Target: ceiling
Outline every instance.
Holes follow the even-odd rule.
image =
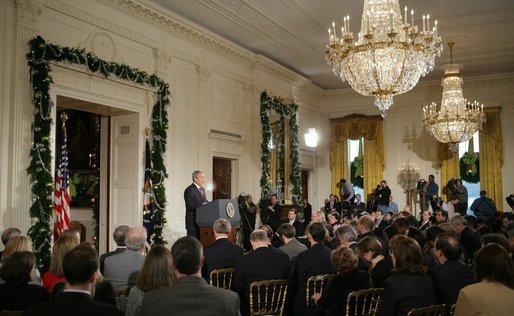
[[[349,86],[334,75],[331,68],[325,61],[324,54],[328,40],[327,30],[333,20],[340,25],[344,16],[349,14],[351,18],[351,27],[352,31],[359,30],[363,7],[363,0],[161,0],[147,0],[165,13],[169,10],[257,54],[263,55],[304,76],[320,87],[328,90],[345,88]],[[452,41],[456,43],[454,49],[454,62],[465,65],[461,73],[465,77],[495,75],[514,72],[514,0],[436,0],[426,1],[404,0],[399,2],[402,13],[404,5],[415,10],[415,24],[421,28],[421,14],[430,14],[431,21],[438,20],[439,33],[444,43]],[[436,60],[436,69],[421,80],[440,80],[443,73],[438,66],[449,63],[449,51],[446,46],[442,56]]]

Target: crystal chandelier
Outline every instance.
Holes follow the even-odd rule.
[[[337,33],[334,21],[329,29],[329,43],[326,55],[327,63],[332,65],[334,73],[344,81],[348,82],[354,90],[365,96],[375,96],[374,104],[379,108],[383,117],[387,116],[386,112],[393,103],[393,96],[404,93],[412,89],[417,83],[420,77],[425,75],[433,69],[435,56],[439,56],[442,50],[441,39],[437,34],[437,20],[431,28],[429,15],[423,16],[423,27],[420,31],[414,24],[414,10],[410,11],[410,24],[407,20],[407,7],[405,7],[403,21],[400,10],[399,0],[365,0],[360,30],[357,42],[353,43],[353,34],[350,30],[350,16],[344,17],[341,32]]]
[[[435,101],[423,108],[423,121],[429,133],[435,137],[439,142],[446,143],[450,143],[450,150],[457,153],[459,149],[459,143],[469,141],[477,130],[481,129],[483,122],[485,122],[485,116],[483,112],[483,105],[479,105],[477,101],[471,102],[467,101],[464,98],[461,86],[463,82],[459,73],[461,65],[453,64],[453,47],[454,43],[450,42],[448,45],[450,49],[450,64],[444,65],[445,75],[442,81],[443,90],[440,110],[437,111]]]

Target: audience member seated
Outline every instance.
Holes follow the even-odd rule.
[[[17,228],[13,227],[11,227],[6,229],[2,232],[1,239],[5,249],[5,247],[8,242],[12,237],[21,235],[21,231]],[[4,248],[4,251],[0,251],[0,260],[2,257],[3,253],[5,250]]]
[[[21,251],[25,251],[32,252],[32,248],[30,242],[25,236],[16,235],[11,237],[7,243],[2,255],[2,259],[0,261],[0,267],[13,253]],[[36,285],[42,285],[41,275],[38,269],[34,266],[31,272],[31,277],[29,283]],[[0,276],[0,283],[4,282]]]
[[[343,224],[335,231],[335,235],[339,242],[341,246],[348,247],[354,251],[355,252],[356,252],[357,242],[357,233],[353,227],[349,224]]]
[[[341,225],[340,222],[340,215],[338,212],[334,211],[327,215],[327,222],[332,226],[333,230],[335,230]]]
[[[71,228],[64,230],[59,237],[59,238],[68,236],[71,237],[75,238],[77,242],[77,244],[80,244],[81,242],[80,232],[77,229]]]
[[[510,248],[510,244],[507,238],[504,234],[498,233],[490,233],[492,234],[487,234],[481,237],[481,247],[483,247],[486,245],[493,243],[497,244],[501,246],[511,255]]]
[[[422,219],[419,221],[418,226],[422,232],[426,230],[427,228],[431,226],[431,222],[430,219],[431,215],[429,211],[428,210],[424,210],[422,213]]]
[[[385,256],[389,255],[388,254],[388,246],[386,242],[382,239],[376,235],[375,235],[373,231],[374,229],[375,223],[371,216],[369,215],[364,215],[359,218],[358,226],[357,224],[358,241],[368,236],[374,237],[375,238],[381,243],[382,247],[382,254]]]
[[[471,268],[460,260],[462,251],[457,237],[449,233],[438,234],[435,244],[434,252],[438,265],[428,271],[434,282],[437,290],[438,300],[440,304],[445,304],[448,309],[456,303],[459,292],[463,287],[474,283],[474,277]]]
[[[43,276],[43,285],[46,290],[50,293],[52,292],[56,283],[60,281],[64,280],[63,267],[63,259],[66,254],[78,245],[78,241],[75,237],[67,236],[63,236],[56,241],[53,246],[52,253],[49,270]]]
[[[273,252],[283,253],[283,251],[278,249],[278,247],[282,246],[282,242],[281,242],[279,237],[278,234],[274,234],[274,232],[272,228],[268,225],[262,225],[257,228],[264,231],[265,231],[267,235],[269,242],[269,246],[270,250],[275,251]]]
[[[35,258],[34,254],[28,251],[20,251],[12,253],[4,263],[0,269],[0,277],[6,282],[0,285],[0,311],[7,310],[23,310],[32,305],[48,301],[49,295],[47,291],[40,285],[28,284],[31,280],[31,273],[35,266]]]
[[[410,225],[408,219],[405,217],[400,217],[396,219],[395,219],[391,225],[396,227],[399,234],[403,235],[407,235]]]
[[[25,311],[25,315],[29,316],[36,315],[61,316],[73,314],[74,316],[99,315],[105,316],[116,315],[122,315],[122,313],[113,306],[92,300],[92,297],[99,267],[99,261],[95,250],[90,245],[80,245],[67,252],[62,260],[62,268],[66,283],[64,291],[56,298],[49,302],[33,306]]]
[[[215,242],[204,248],[204,262],[202,270],[202,274],[208,283],[209,281],[211,271],[215,269],[227,268],[231,268],[235,266],[235,262],[238,257],[243,255],[243,249],[227,239],[231,229],[231,224],[227,219],[219,218],[213,224],[213,229],[215,240]]]
[[[323,223],[327,232],[327,234],[324,242],[325,246],[331,250],[337,249],[340,245],[340,243],[335,236],[334,232],[334,228],[330,223],[326,222]]]
[[[239,299],[237,294],[225,289],[215,287],[208,285],[201,275],[201,271],[203,262],[202,246],[196,238],[189,236],[178,239],[171,248],[172,268],[176,281],[171,285],[155,290],[148,292],[144,297],[141,311],[141,315],[149,315],[147,316],[162,315],[192,316],[207,315],[225,315],[234,316],[239,315]]]
[[[325,222],[325,216],[323,212],[321,211],[316,211],[312,213],[311,218],[311,222]]]
[[[483,315],[488,315],[503,316],[511,315],[514,308],[514,268],[513,263],[507,251],[497,244],[489,244],[478,250],[474,259],[474,267],[476,279],[479,283],[466,286],[459,293],[455,309],[454,316]]]
[[[146,256],[143,266],[140,272],[135,286],[131,289],[127,300],[127,304],[125,310],[125,316],[135,316],[137,310],[142,304],[145,293],[172,285],[174,279],[172,271],[172,259],[170,250],[161,245],[156,245],[150,249],[150,250]]]
[[[107,257],[105,260],[105,278],[110,281],[114,288],[128,288],[134,286],[137,276],[143,265],[144,261],[144,247],[147,237],[147,233],[145,227],[131,227],[128,232],[125,241],[127,249],[121,253]]]
[[[375,232],[378,228],[379,229],[383,231],[389,224],[385,219],[384,212],[381,210],[377,210],[373,213],[375,213],[375,228],[376,226]]]
[[[354,213],[366,210],[366,204],[363,202],[360,194],[356,194],[354,204],[353,202],[351,208],[353,212]],[[372,211],[371,209],[370,211]]]
[[[117,227],[113,233],[113,238],[117,246],[115,250],[110,252],[105,253],[100,256],[100,271],[102,274],[104,273],[105,259],[110,256],[118,254],[126,250],[126,246],[125,241],[127,233],[130,227],[126,225],[122,225]]]
[[[480,245],[480,241],[478,235],[473,232],[467,225],[466,219],[461,215],[457,214],[452,217],[451,222],[452,225],[455,229],[459,235],[460,242],[465,252],[466,258],[470,261],[473,259],[475,252],[479,249]]]
[[[331,261],[335,271],[337,271],[337,276],[330,280],[326,289],[322,295],[315,293],[312,297],[322,314],[332,316],[345,314],[347,297],[350,292],[369,288],[369,275],[364,271],[357,269],[357,265],[358,259],[352,250],[347,247],[342,246],[331,253]]]
[[[311,223],[306,230],[308,242],[312,245],[309,249],[303,252],[298,255],[293,278],[293,293],[297,292],[294,298],[294,316],[306,315],[307,311],[306,300],[305,301],[306,291],[306,285],[307,281],[311,276],[336,273],[335,272],[330,259],[331,250],[324,245],[324,241],[327,235],[326,229],[323,223]]]
[[[237,258],[232,286],[233,290],[238,293],[241,301],[241,315],[249,315],[249,291],[251,283],[257,281],[273,279],[284,279],[288,280],[290,276],[290,272],[289,257],[284,253],[275,252],[269,248],[269,239],[265,231],[261,229],[257,229],[251,233],[250,238],[253,250],[248,255],[242,256]]]
[[[407,236],[408,237],[413,238],[418,244],[422,250],[425,249],[426,245],[426,239],[424,235],[418,228],[411,226],[408,231]],[[422,251],[422,253],[423,263],[426,268],[429,269],[435,266],[435,261],[431,255]]]
[[[341,206],[339,202],[338,202],[336,198],[337,198],[334,194],[330,194],[329,199],[330,200],[326,203],[325,204],[325,210],[324,208],[325,214],[329,214],[334,211],[337,211],[339,214],[341,211]]]
[[[448,212],[444,210],[436,210],[435,213],[435,218],[437,223],[444,223],[448,222]]]
[[[402,316],[407,315],[409,311],[413,309],[432,305],[437,303],[434,284],[431,278],[425,273],[426,269],[422,263],[422,252],[420,247],[414,239],[401,235],[397,235],[391,241],[391,255],[395,274],[386,280],[378,309],[377,315],[395,315]]]
[[[295,265],[298,254],[308,249],[307,247],[295,238],[296,234],[295,229],[292,224],[286,223],[282,223],[279,227],[277,232],[280,238],[284,245],[278,248],[288,255],[290,262],[291,268],[293,269]]]
[[[358,242],[357,247],[358,264],[358,268],[365,271],[369,273],[374,266],[380,261],[384,259],[384,257],[382,254],[382,247],[380,243],[377,238],[370,236],[366,236]]]
[[[293,208],[288,211],[288,223],[292,225],[295,229],[296,235],[296,237],[303,236],[305,235],[303,222],[302,224],[297,218],[297,210]]]

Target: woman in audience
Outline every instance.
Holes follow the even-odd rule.
[[[384,257],[382,254],[382,246],[380,242],[375,238],[371,236],[366,236],[358,242],[357,249],[357,254],[359,259],[358,266],[359,269],[367,271],[369,273],[376,263],[383,259]]]
[[[341,225],[340,220],[340,215],[337,211],[333,211],[327,215],[327,219],[329,224],[332,226],[334,231]]]
[[[30,242],[26,237],[22,236],[14,236],[7,243],[3,253],[2,258],[0,262],[0,267],[13,253],[17,252],[24,251],[32,252],[32,248]],[[31,277],[29,283],[37,285],[41,285],[42,283],[40,274],[35,265],[31,273]],[[1,281],[1,276],[0,279]]]
[[[426,269],[423,265],[422,258],[422,252],[419,245],[414,239],[401,235],[397,235],[391,240],[390,249],[395,274],[387,279],[384,284],[384,288],[378,309],[377,315],[381,316],[386,315],[407,315],[410,310],[430,305],[437,304],[436,291],[432,280],[426,273]]]
[[[312,213],[311,218],[311,222],[325,222],[325,216],[323,212],[321,211],[316,211]]]
[[[43,285],[46,290],[50,293],[52,292],[55,284],[60,281],[64,280],[63,270],[62,263],[64,257],[66,253],[79,244],[76,238],[69,236],[63,236],[55,242],[52,252],[52,255],[50,264],[49,271],[43,275]]]
[[[125,312],[125,316],[131,316],[135,315],[137,310],[142,304],[145,292],[169,286],[173,283],[174,279],[171,267],[172,265],[172,259],[170,250],[161,245],[157,245],[152,247],[146,256],[143,266],[140,272],[135,286],[131,289],[129,294]]]
[[[514,267],[511,259],[508,253],[502,246],[493,243],[485,246],[476,252],[474,263],[474,267],[476,279],[480,282],[464,287],[460,292],[457,301],[454,316],[465,315],[493,315],[497,316],[506,315],[512,315],[514,308]]]
[[[4,262],[0,270],[0,277],[6,282],[0,285],[0,311],[5,310],[23,310],[32,305],[48,301],[48,292],[40,285],[29,284],[31,277],[31,273],[35,265],[35,258],[34,254],[28,251],[18,251],[11,254]]]
[[[326,291],[322,295],[319,293],[315,293],[312,298],[324,315],[343,315],[346,309],[347,295],[353,291],[369,288],[369,279],[368,274],[364,271],[357,269],[358,258],[350,248],[342,246],[331,252],[331,261],[335,271],[337,271],[337,276],[332,279],[328,284]]]

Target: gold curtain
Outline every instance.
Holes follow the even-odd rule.
[[[454,153],[449,150],[449,143],[442,143],[438,142],[438,157],[439,165],[441,172],[441,195],[445,194],[447,200],[450,199],[450,192],[445,192],[445,187],[448,182],[451,178],[460,178],[460,172],[459,157],[458,153]]]
[[[349,179],[348,143],[347,139],[356,140],[364,136],[364,166],[363,170],[364,176],[364,190],[365,194],[369,194],[383,178],[384,162],[384,144],[383,121],[381,117],[377,116],[367,116],[354,114],[343,118],[330,120],[330,127],[331,131],[330,138],[330,167],[332,175],[331,180],[331,184],[332,192],[339,192],[337,185],[342,178]]]
[[[503,196],[502,187],[501,168],[503,165],[503,149],[500,118],[500,107],[483,109],[486,115],[486,121],[483,125],[482,129],[479,133],[479,157],[480,179],[480,185],[481,189],[486,191],[488,196],[494,201],[499,211],[503,209]]]

